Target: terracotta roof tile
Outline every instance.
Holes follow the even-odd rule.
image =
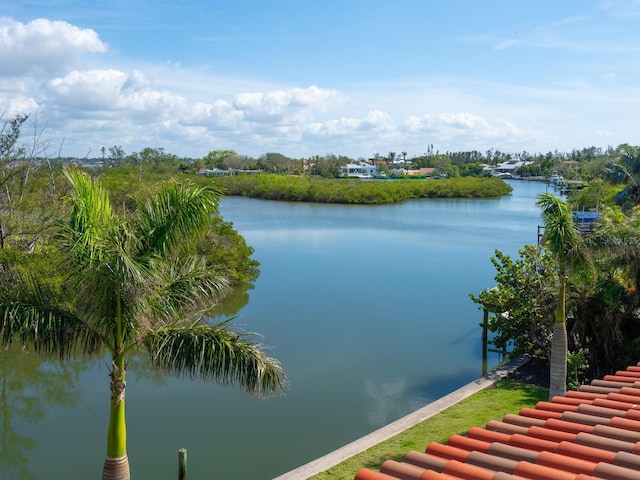
[[[452,435],[445,445],[433,442],[426,445],[424,453],[413,451],[407,453],[402,462],[387,460],[378,472],[363,468],[356,474],[355,480],[614,480],[640,480],[640,364],[604,377],[567,394],[544,402],[538,402],[534,408],[522,408],[518,415],[508,414],[501,419],[488,422],[484,428],[473,427],[464,435]]]

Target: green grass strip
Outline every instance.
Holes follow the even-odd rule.
[[[534,407],[538,401],[548,400],[548,389],[530,385],[525,385],[511,381],[501,380],[496,383],[496,388],[481,391],[391,438],[365,451],[350,458],[326,471],[314,476],[309,480],[353,480],[358,470],[365,467],[378,472],[383,462],[390,459],[400,462],[408,451],[413,450],[424,452],[430,442],[446,443],[449,437],[454,434],[464,435],[471,427],[483,427],[491,420],[501,420],[504,415],[511,413],[516,414],[524,407]]]

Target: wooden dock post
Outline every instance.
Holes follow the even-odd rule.
[[[487,375],[488,365],[488,320],[489,312],[485,309],[483,314],[482,333],[482,374],[483,376]]]
[[[179,473],[178,480],[187,480],[187,451],[184,447],[178,450],[179,458]]]

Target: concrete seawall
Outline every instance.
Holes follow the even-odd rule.
[[[327,470],[353,456],[364,451],[441,412],[447,408],[478,392],[491,387],[498,381],[527,362],[528,357],[519,357],[495,369],[483,377],[477,379],[447,395],[361,438],[308,463],[277,477],[272,480],[303,480]]]

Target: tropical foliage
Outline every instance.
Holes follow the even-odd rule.
[[[603,208],[598,226],[591,236],[584,239],[584,255],[595,268],[586,270],[574,267],[566,270],[566,316],[567,346],[569,354],[569,379],[588,362],[587,374],[598,376],[636,362],[640,355],[640,297],[638,288],[640,284],[640,211],[637,207],[626,214],[617,206]],[[550,358],[552,330],[556,322],[559,303],[559,258],[536,246],[529,245],[520,250],[518,259],[512,259],[497,250],[492,261],[496,269],[496,287],[470,296],[481,308],[493,313],[488,319],[488,328],[496,334],[494,342],[497,346],[509,345],[514,352],[541,355]],[[592,272],[593,277],[574,274]]]
[[[101,185],[75,168],[64,172],[71,188],[69,220],[59,229],[59,247],[66,261],[59,267],[66,273],[61,290],[73,291],[73,296],[61,295],[36,275],[23,275],[18,271],[5,275],[0,296],[0,335],[3,345],[26,345],[40,352],[65,359],[80,354],[98,355],[108,350],[111,360],[109,369],[110,409],[104,479],[129,479],[129,471],[126,445],[125,398],[127,358],[135,354],[144,353],[152,367],[164,373],[239,385],[251,394],[271,394],[281,389],[285,381],[279,362],[269,357],[251,334],[234,331],[228,321],[210,325],[206,313],[229,288],[229,280],[195,250],[198,241],[211,226],[220,196],[219,190],[211,185],[202,187],[176,182],[166,182],[151,193],[120,208],[115,208]]]
[[[496,269],[496,286],[485,290],[476,295],[472,294],[471,299],[489,313],[487,328],[495,334],[492,340],[493,345],[500,349],[507,349],[514,354],[526,353],[549,358],[551,351],[550,341],[553,329],[553,322],[557,297],[557,274],[553,257],[533,245],[525,245],[519,252],[519,258],[514,259],[497,250],[491,261]]]

